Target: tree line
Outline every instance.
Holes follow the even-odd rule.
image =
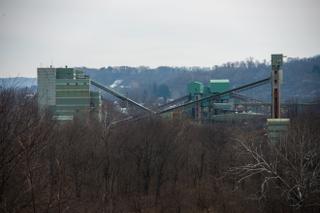
[[[293,117],[289,134],[276,144],[271,144],[265,134],[265,130],[252,123],[217,124],[200,125],[187,120],[170,120],[154,117],[113,127],[107,122],[100,122],[87,118],[75,118],[73,122],[58,123],[52,120],[49,112],[39,113],[36,98],[26,95],[26,91],[9,88],[0,90],[0,212],[137,212],[320,212],[320,134],[319,130],[320,120],[319,113]]]
[[[170,67],[164,66],[155,68],[143,67],[104,67],[100,69],[82,68],[91,78],[107,85],[111,85],[115,81],[120,79],[124,82],[116,89],[124,94],[127,94],[135,100],[146,103],[154,103],[157,97],[170,97],[174,99],[180,97],[187,95],[187,84],[193,81],[200,81],[207,85],[210,79],[229,79],[233,88],[252,82],[260,80],[270,76],[271,72],[270,62],[262,61],[256,61],[252,58],[249,59],[242,61],[226,63],[218,66],[206,67]],[[284,82],[282,86],[282,96],[284,101],[293,97],[297,98],[301,102],[306,102],[310,101],[314,98],[320,96],[320,74],[319,70],[320,64],[320,55],[308,58],[288,58],[283,66],[283,78]],[[267,85],[244,92],[249,96],[266,101],[270,101],[270,89]],[[159,93],[154,89],[154,84],[163,85],[169,88],[169,92],[166,91]]]

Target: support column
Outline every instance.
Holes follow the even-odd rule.
[[[271,76],[272,94],[272,103],[271,114],[272,118],[279,118],[281,117],[280,104],[280,85],[282,82],[282,71],[283,59],[283,55],[281,54],[272,54],[271,57],[272,72]]]
[[[202,115],[201,108],[201,104],[202,103],[199,102],[195,103],[195,120],[199,122],[201,121],[201,113]],[[195,95],[195,100],[199,100],[201,97],[201,95]]]
[[[281,138],[286,137],[288,132],[290,121],[290,119],[281,119],[281,112],[280,108],[281,98],[280,94],[281,90],[280,86],[282,82],[282,75],[283,55],[281,54],[272,54],[271,57],[271,64],[272,68],[271,79],[272,95],[271,93],[272,98],[271,115],[271,119],[267,119],[267,130],[269,139],[272,143],[276,143],[282,140],[281,139]]]

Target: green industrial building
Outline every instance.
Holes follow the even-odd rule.
[[[214,80],[210,80],[208,85],[204,85],[202,82],[196,81],[190,82],[188,85],[188,89],[187,93],[192,97],[191,99],[196,95],[205,96],[203,97],[208,96],[213,94],[217,94],[221,93],[230,89],[230,83],[229,79],[212,79]],[[229,98],[228,94],[223,96],[219,98],[220,101],[227,101]]]
[[[185,113],[190,117],[196,120],[204,122],[213,122],[236,121],[249,120],[255,118],[262,118],[263,114],[259,113],[249,112],[247,110],[238,112],[235,107],[235,103],[242,103],[238,96],[239,94],[230,93],[211,99],[204,100],[198,103],[189,106],[184,109]],[[217,95],[221,93],[225,92],[231,89],[230,83],[229,79],[212,79],[206,85],[201,82],[197,81],[190,82],[187,88],[188,98],[187,102],[193,101],[208,97],[213,95]]]
[[[38,76],[38,102],[40,109],[49,109],[53,114],[53,118],[57,120],[73,120],[74,116],[78,115],[82,116],[89,115],[93,115],[99,118],[101,117],[101,96],[99,92],[93,91],[90,90],[90,78],[84,74],[83,70],[78,70],[74,68],[38,68],[37,72]]]
[[[224,95],[215,100],[211,100],[203,101],[199,104],[195,105],[188,110],[187,111],[194,117],[201,117],[207,119],[211,119],[212,116],[216,114],[224,113],[228,111],[232,110],[233,106],[230,102],[230,98],[229,95]],[[190,82],[187,88],[189,97],[188,101],[194,101],[204,97],[224,92],[230,89],[230,81],[227,79],[214,79],[209,81],[208,85],[204,85],[202,82],[196,81]]]

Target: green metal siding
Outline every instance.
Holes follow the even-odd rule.
[[[56,82],[56,87],[57,91],[62,90],[66,90],[70,91],[75,90],[85,90],[88,92],[89,92],[89,88],[90,82],[89,84],[89,79],[57,79]]]
[[[59,105],[63,106],[68,105],[74,106],[81,105],[90,106],[90,97],[80,97],[76,98],[72,97],[66,97],[62,98],[57,98],[56,101],[56,105],[58,105],[59,107]]]
[[[56,71],[56,78],[59,79],[73,79],[74,77],[74,69],[72,68],[57,68]]]
[[[57,98],[60,97],[88,97],[89,95],[89,91],[85,90],[75,90],[69,91],[63,90],[59,90],[56,92],[56,96]]]
[[[220,93],[226,91],[230,89],[230,84],[229,80],[225,79],[216,79],[214,80],[210,80],[209,86],[210,88],[210,92],[213,93]]]
[[[59,85],[61,84],[62,85],[68,83],[75,83],[77,82],[79,84],[84,84],[88,85],[89,83],[89,78],[85,79],[57,79],[56,83]]]
[[[197,94],[203,94],[204,90],[204,86],[203,83],[196,81],[189,83],[188,86],[188,93],[192,95]]]

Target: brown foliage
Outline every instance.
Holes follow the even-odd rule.
[[[152,118],[130,123],[113,128],[98,122],[79,119],[66,123],[56,123],[51,120],[49,114],[38,114],[35,98],[28,98],[24,92],[11,89],[0,90],[0,212],[258,212],[268,212],[317,211],[319,199],[319,119],[293,122],[291,136],[274,146],[267,141],[263,131],[252,127],[242,126],[238,127],[223,124],[201,125],[181,120],[168,120]]]

